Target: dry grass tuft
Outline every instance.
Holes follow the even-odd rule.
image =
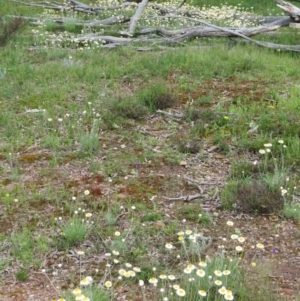
[[[277,212],[283,209],[284,204],[284,200],[279,189],[270,189],[266,183],[260,182],[256,180],[249,181],[251,182],[242,183],[237,186],[237,194],[236,209],[241,212],[248,213],[253,213],[264,214]]]
[[[178,140],[176,144],[177,144],[178,151],[182,153],[186,153],[195,154],[199,153],[200,149],[201,149],[200,144],[200,142],[195,140]]]
[[[175,105],[177,101],[177,100],[173,95],[165,93],[166,94],[161,94],[156,96],[154,99],[154,104],[155,108],[163,110],[164,109],[169,108]]]
[[[10,22],[5,22],[4,17],[2,16],[0,16],[0,47],[2,47],[6,46],[11,39],[16,35],[16,33],[23,29],[25,27],[25,23],[23,19],[19,17],[16,17],[9,21]]]

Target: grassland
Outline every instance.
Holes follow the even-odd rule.
[[[298,300],[299,221],[300,217],[298,168],[300,164],[299,112],[299,54],[269,50],[224,39],[207,39],[192,41],[183,46],[138,53],[134,45],[109,50],[94,46],[62,47],[61,43],[45,44],[51,35],[64,33],[51,24],[31,26],[27,24],[0,51],[0,246],[1,300],[91,300],[95,301],[122,300],[282,300]],[[0,0],[1,14],[34,15],[44,12],[36,8],[28,8],[9,1]],[[285,28],[276,36],[262,35],[256,38],[281,43],[299,43],[300,32]],[[270,4],[257,8],[253,1],[251,12],[259,14],[278,12]],[[4,17],[2,27],[11,21]],[[76,28],[70,25],[67,29],[74,32]]]

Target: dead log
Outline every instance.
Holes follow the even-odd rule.
[[[257,20],[260,26],[248,28],[236,28],[220,27],[205,21],[201,10],[187,9],[182,6],[186,0],[183,0],[178,7],[165,7],[163,3],[158,4],[153,2],[147,3],[151,0],[143,0],[132,14],[132,17],[127,16],[127,11],[128,6],[137,7],[136,3],[125,2],[120,5],[108,7],[93,6],[85,4],[77,0],[68,0],[62,3],[54,1],[41,0],[40,2],[28,2],[17,0],[10,0],[23,5],[41,7],[48,9],[59,10],[65,12],[64,16],[60,18],[43,17],[44,23],[53,22],[62,26],[72,24],[95,29],[92,34],[83,34],[67,37],[63,37],[64,41],[86,43],[96,41],[102,41],[101,47],[112,48],[122,45],[136,43],[142,43],[144,47],[140,47],[142,50],[154,48],[147,46],[150,44],[157,47],[168,45],[173,46],[179,45],[184,46],[190,40],[206,37],[234,37],[242,39],[260,46],[278,50],[300,51],[300,45],[281,45],[254,40],[249,37],[264,33],[275,31],[283,26],[287,26],[292,22],[300,22],[300,9],[286,1],[280,0],[276,0],[277,6],[284,10],[288,17],[265,17],[250,15],[249,19]],[[162,19],[172,21],[176,19],[183,19],[187,21],[185,28],[167,28],[162,26],[151,28],[138,26],[138,22],[147,7],[152,9],[151,15],[145,16],[145,20]],[[103,12],[103,20],[92,20],[72,19],[65,17],[66,13],[70,11],[76,11],[99,17]],[[34,25],[39,25],[39,20],[35,16],[28,19]],[[62,35],[56,37],[50,42],[61,41]],[[111,12],[112,16],[107,19],[107,11]],[[122,9],[127,10],[122,16]],[[129,26],[123,26],[130,21]],[[234,18],[240,18],[237,14]],[[101,33],[97,29],[101,27]]]
[[[276,0],[277,4],[278,2],[277,6],[285,11],[285,13],[289,15],[291,19],[295,22],[300,22],[300,9],[296,6],[288,2],[281,0]]]

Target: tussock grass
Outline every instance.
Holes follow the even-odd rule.
[[[7,45],[11,39],[25,27],[25,23],[23,19],[19,17],[16,17],[11,20],[5,20],[4,16],[0,16],[0,47],[3,47]]]

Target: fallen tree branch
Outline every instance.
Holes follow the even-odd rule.
[[[45,9],[50,9],[60,11],[62,11],[66,9],[66,6],[63,4],[61,4],[51,3],[47,1],[39,3],[35,2],[25,2],[16,0],[12,0],[10,1],[15,2],[21,4],[25,6],[35,7],[39,7]]]
[[[217,29],[224,32],[224,36],[235,36],[240,37],[253,43],[259,46],[279,50],[288,50],[298,52],[300,52],[300,45],[286,45],[278,44],[267,42],[263,42],[257,41],[248,37],[248,36],[253,35],[260,33],[265,32],[276,30],[282,26],[272,23],[267,26],[261,26],[254,28],[249,28],[251,29],[246,28],[242,34],[239,29],[230,29],[217,26],[209,23],[201,19],[201,23],[202,23],[212,28]],[[179,38],[180,41],[184,40],[188,38],[189,39],[203,36],[201,31],[194,30],[185,34]]]
[[[142,2],[140,2],[138,7],[134,15],[131,19],[129,27],[129,34],[133,34],[134,31],[137,25],[137,23],[141,16],[148,3],[148,0],[142,0]]]
[[[157,110],[156,112],[164,115],[171,118],[177,119],[181,119],[185,116],[182,114],[175,114],[171,113],[161,110]]]
[[[196,199],[203,198],[203,192],[204,192],[201,186],[202,185],[215,185],[215,183],[209,182],[199,182],[195,180],[188,177],[184,177],[184,181],[185,179],[189,185],[192,185],[197,187],[197,188],[200,192],[200,194],[191,195],[175,197],[162,197],[165,199],[169,201],[181,201],[188,202],[192,201]],[[215,195],[217,193],[216,191]]]
[[[33,6],[62,11],[78,11],[84,13],[100,15],[103,11],[103,18],[107,16],[107,11],[118,11],[119,16],[113,16],[100,20],[92,20],[86,21],[73,19],[64,17],[58,18],[47,17],[44,22],[53,22],[59,24],[59,28],[71,23],[72,24],[89,28],[101,28],[102,33],[83,34],[75,36],[71,34],[69,37],[56,36],[51,42],[63,43],[66,42],[79,42],[85,43],[101,40],[103,43],[98,47],[109,48],[113,48],[127,44],[138,43],[148,44],[146,45],[139,45],[139,51],[146,51],[151,50],[159,46],[166,45],[173,46],[180,45],[185,46],[187,41],[205,37],[239,37],[258,46],[273,49],[300,52],[300,45],[285,45],[259,41],[249,38],[262,33],[266,33],[278,30],[280,27],[289,25],[291,21],[300,21],[300,9],[293,5],[282,0],[277,0],[277,6],[283,9],[290,17],[273,17],[249,16],[259,22],[264,22],[262,25],[248,28],[233,28],[216,26],[202,19],[205,14],[199,10],[191,10],[181,9],[186,0],[182,0],[178,7],[165,7],[161,4],[152,3],[148,3],[149,0],[143,0],[139,5],[132,17],[126,16],[128,12],[121,15],[120,10],[129,6],[136,6],[136,3],[127,2],[120,5],[106,8],[88,5],[76,0],[69,0],[65,3],[59,3],[54,1],[26,2],[15,0],[10,0],[28,6]],[[165,19],[166,21],[178,19],[186,20],[189,26],[179,29],[171,29],[163,27],[153,28],[142,28],[138,27],[138,23],[146,7],[151,7],[158,14],[144,17],[149,20],[158,19]],[[129,22],[128,32],[127,30],[113,25]],[[37,18],[23,17],[24,18],[30,18],[31,23],[37,25],[41,24]],[[62,47],[68,47],[67,43]],[[238,19],[238,15],[233,17]]]
[[[295,22],[299,22],[300,20],[300,9],[296,6],[288,2],[281,0],[274,0],[278,3],[277,6],[285,11],[285,13],[289,15]]]
[[[202,196],[201,194],[197,194],[195,195],[187,196],[175,197],[171,198],[162,196],[164,197],[163,198],[169,201],[178,201],[189,202],[194,200],[197,199],[201,198]]]

